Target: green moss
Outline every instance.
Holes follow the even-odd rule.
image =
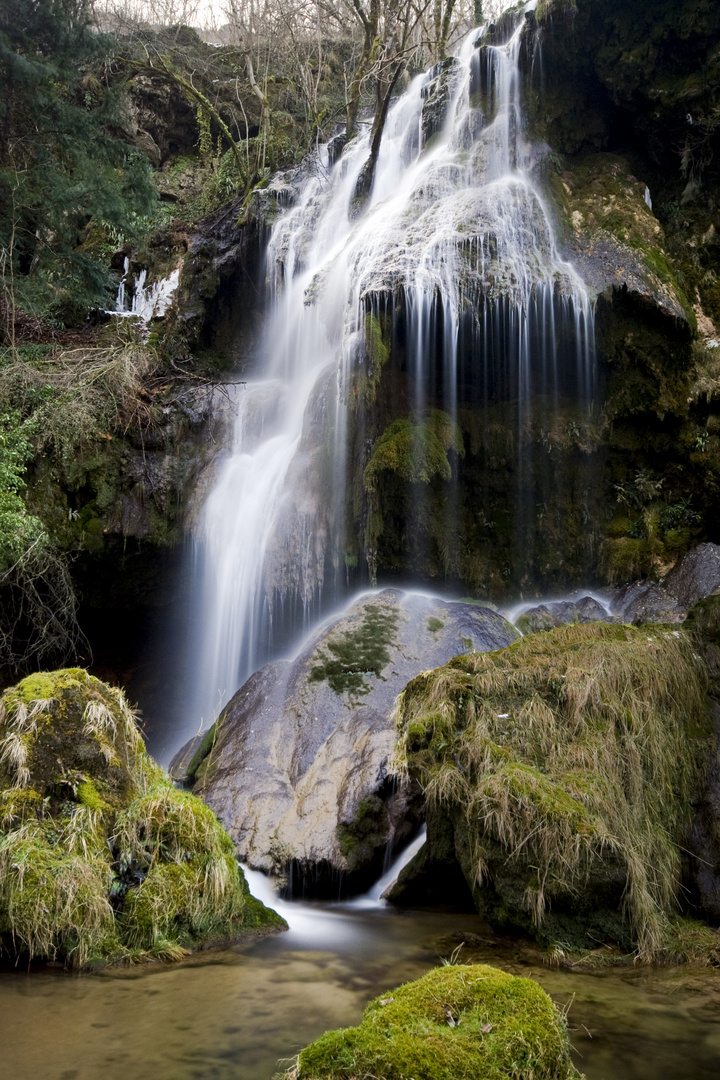
[[[309,682],[327,681],[333,691],[339,695],[347,692],[352,698],[369,693],[370,688],[364,676],[371,675],[382,679],[382,672],[390,659],[390,647],[395,641],[399,615],[398,609],[380,604],[367,604],[354,627],[330,638],[325,646],[318,649],[309,672]]]
[[[704,664],[696,657],[691,636],[668,629],[592,624],[564,627],[526,637],[498,652],[457,657],[447,666],[409,682],[399,702],[397,766],[422,784],[430,813],[449,814],[454,824],[458,859],[481,912],[494,921],[529,928],[542,940],[580,941],[587,930],[611,932],[623,948],[632,942],[642,958],[664,956],[670,916],[679,909],[680,849],[710,747]],[[622,909],[626,919],[624,930],[617,916]]]
[[[427,630],[434,633],[442,629],[445,625],[444,621],[436,617],[432,616],[428,618],[427,626]]]
[[[246,883],[235,857],[233,843],[209,808],[190,793],[178,790],[147,754],[134,715],[122,693],[77,668],[30,676],[0,697],[0,950],[15,956],[58,958],[76,966],[150,956],[174,960],[187,949],[245,934]],[[284,922],[256,901],[252,905],[252,928],[276,928]]]
[[[389,833],[389,827],[386,804],[378,794],[371,794],[360,801],[351,820],[339,823],[337,830],[338,843],[342,854],[346,859],[348,871],[352,872],[371,863],[378,849],[386,849]]]
[[[499,1080],[512,1076],[518,1080],[568,1080],[579,1075],[572,1065],[565,1021],[546,993],[532,980],[514,976],[486,965],[465,965],[436,968],[418,980],[383,993],[369,1004],[358,1027],[328,1032],[300,1053],[296,1068],[289,1074],[296,1080],[352,1080],[369,1076],[392,1080]]]
[[[447,454],[452,450],[461,457],[464,453],[462,435],[458,427],[449,415],[439,410],[430,410],[423,419],[416,423],[409,419],[399,419],[392,422],[386,430],[375,442],[364,475],[365,490],[373,491],[380,473],[389,470],[408,483],[428,483],[436,476],[446,480],[451,478],[452,473]]]
[[[77,796],[79,803],[93,811],[103,812],[111,808],[109,805],[101,796],[92,780],[87,779],[78,784],[77,789]]]
[[[364,385],[364,395],[366,404],[371,405],[375,402],[383,368],[387,364],[390,354],[390,350],[384,339],[383,325],[379,317],[371,312],[367,312],[365,319],[365,344],[367,356],[367,372]]]
[[[190,786],[194,784],[203,765],[207,767],[206,762],[214,747],[219,733],[219,719],[208,729],[194,753],[187,768],[186,778]]]

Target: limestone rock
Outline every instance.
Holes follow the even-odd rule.
[[[421,118],[422,146],[426,145],[431,138],[442,130],[447,116],[448,107],[455,89],[459,75],[460,62],[454,57],[449,57],[433,67],[430,79],[422,89],[423,104]]]
[[[679,604],[687,610],[701,599],[710,595],[720,588],[720,546],[712,543],[702,543],[689,552],[680,560],[663,581],[663,587],[678,600]]]
[[[321,626],[294,661],[277,661],[256,672],[235,695],[219,719],[204,762],[195,765],[196,791],[220,817],[236,844],[240,857],[252,866],[266,870],[281,869],[289,861],[331,872],[346,872],[353,867],[353,847],[363,832],[362,815],[377,813],[367,800],[388,790],[388,767],[395,739],[392,715],[396,696],[417,672],[439,666],[460,652],[497,650],[513,641],[517,634],[507,621],[491,609],[389,589],[360,597],[341,615]],[[378,817],[380,828],[375,847],[380,857],[395,823],[391,809]],[[171,767],[176,775],[180,761],[189,754],[185,747]],[[398,804],[396,817],[405,815],[408,807]]]
[[[649,581],[639,581],[631,584],[620,591],[614,600],[612,610],[617,614],[621,621],[629,623],[658,622],[678,623],[683,621],[687,612],[673,595],[660,583]]]
[[[577,600],[560,601],[539,605],[524,612],[514,623],[523,634],[534,633],[552,629],[558,626],[576,623],[599,622],[612,622],[614,617],[592,596],[585,596]]]

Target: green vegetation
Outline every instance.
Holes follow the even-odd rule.
[[[412,680],[399,699],[397,769],[421,782],[430,812],[449,817],[454,827],[456,854],[480,911],[496,923],[527,927],[545,942],[577,951],[589,927],[596,941],[614,940],[646,961],[675,952],[668,918],[679,906],[680,845],[698,793],[703,762],[708,752],[707,675],[688,635],[655,626],[642,628],[592,624],[559,628],[522,639],[502,651],[457,657],[447,666]]]
[[[411,419],[400,419],[393,421],[375,443],[364,476],[365,489],[370,492],[376,489],[378,474],[389,470],[408,483],[428,483],[436,476],[446,480],[451,479],[452,471],[447,455],[451,450],[461,458],[464,454],[462,435],[458,426],[447,413],[434,408],[416,422]]]
[[[296,1065],[285,1074],[286,1080],[356,1080],[365,1076],[387,1080],[504,1080],[511,1075],[516,1080],[569,1080],[581,1077],[572,1064],[565,1020],[546,993],[532,980],[513,976],[495,968],[480,964],[439,967],[417,980],[382,994],[369,1004],[358,1027],[327,1032],[300,1053]]]
[[[0,18],[0,232],[2,283],[3,331],[13,344],[18,310],[29,316],[42,315],[63,323],[81,320],[90,306],[109,307],[111,279],[106,259],[84,243],[97,227],[116,241],[137,235],[155,200],[148,161],[140,152],[110,133],[123,128],[119,93],[110,76],[113,39],[93,31],[91,0],[6,0]]]
[[[428,631],[434,633],[442,629],[445,625],[444,621],[436,617],[432,616],[427,619],[427,627]]]
[[[25,486],[25,468],[31,452],[30,436],[34,431],[32,424],[15,410],[2,408],[2,395],[0,391],[0,673],[43,663],[63,661],[72,653],[80,635],[76,620],[77,601],[67,566],[40,519],[29,512],[21,493]]]
[[[80,668],[31,675],[0,697],[0,951],[15,957],[60,959],[73,966],[151,958],[176,959],[195,947],[239,937],[254,928],[279,929],[284,921],[255,901],[248,907],[247,885],[235,858],[233,843],[212,812],[191,794],[178,790],[147,754],[134,715],[121,691],[101,682]]]
[[[352,699],[369,693],[370,688],[365,679],[366,674],[382,679],[382,672],[390,659],[389,647],[394,643],[399,619],[398,609],[377,603],[365,605],[360,617],[354,617],[356,625],[344,632],[335,634],[327,642],[326,646],[318,648],[308,676],[310,682],[326,681],[337,696],[347,692]]]

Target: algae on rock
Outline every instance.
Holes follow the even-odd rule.
[[[122,693],[77,667],[27,677],[0,697],[0,952],[18,958],[60,959],[74,966],[144,958],[177,959],[190,949],[242,936],[251,929],[283,929],[284,921],[250,897],[230,839],[212,812],[196,797],[176,789],[161,768],[147,755],[135,716]]]
[[[550,998],[533,980],[516,977],[486,964],[470,965],[448,965],[431,970],[421,978],[380,995],[368,1005],[358,1027],[329,1031],[300,1052],[296,1065],[285,1074],[286,1080],[354,1080],[370,1076],[390,1080],[477,1080],[500,1080],[511,1075],[517,1080],[579,1080],[580,1075],[572,1064],[565,1020]]]
[[[598,939],[634,949],[642,960],[676,952],[670,918],[678,909],[683,837],[689,826],[704,761],[709,749],[705,665],[694,655],[691,637],[666,628],[589,624],[568,626],[525,638],[497,652],[458,657],[445,667],[413,679],[399,699],[397,769],[419,781],[428,801],[428,814],[447,817],[454,832],[455,852],[479,911],[496,924],[524,927],[552,946],[575,952],[594,948]]]

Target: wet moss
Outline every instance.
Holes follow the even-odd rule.
[[[691,637],[660,628],[646,629],[600,624],[558,628],[527,637],[496,653],[457,657],[447,666],[412,680],[398,705],[398,768],[418,781],[427,795],[429,816],[436,812],[451,816],[457,855],[480,912],[498,925],[521,927],[547,943],[560,941],[575,951],[591,934],[608,933],[613,941],[647,959],[664,955],[670,917],[678,912],[682,845],[710,747],[705,665],[694,655]]]
[[[150,957],[173,959],[210,941],[238,938],[247,932],[244,913],[248,890],[230,839],[212,812],[197,797],[177,789],[147,754],[134,715],[121,691],[103,683],[80,668],[30,676],[0,697],[0,951],[19,956],[59,959],[76,966]],[[264,913],[268,928],[278,927],[278,918],[256,902],[252,907],[252,929],[262,926]]]
[[[328,1032],[300,1053],[297,1064],[286,1076],[298,1080],[354,1080],[362,1076],[382,1077],[386,1080],[477,1080],[500,1080],[511,1074],[517,1080],[568,1080],[579,1075],[571,1063],[568,1036],[564,1019],[545,992],[531,979],[519,978],[484,964],[439,967],[417,980],[381,994],[368,1005],[358,1027]]]
[[[317,650],[308,677],[310,682],[327,682],[333,691],[339,696],[346,692],[351,698],[367,694],[370,689],[365,677],[372,675],[382,679],[382,672],[390,659],[390,647],[395,641],[399,615],[398,609],[378,603],[366,605],[355,626],[330,638],[325,646]]]
[[[389,470],[407,483],[428,483],[436,476],[446,480],[451,479],[452,471],[447,455],[450,450],[461,456],[465,454],[461,432],[450,416],[440,410],[430,410],[424,418],[417,422],[410,419],[400,419],[393,421],[375,443],[363,477],[366,490],[371,491],[375,488],[378,475]]]

